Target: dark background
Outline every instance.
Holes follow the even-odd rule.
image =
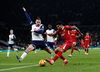
[[[50,23],[54,26],[56,22],[60,20],[64,22],[65,24],[72,23],[76,24],[81,30],[83,32],[89,31],[90,33],[94,35],[96,32],[99,36],[100,26],[100,0],[0,0],[0,39],[7,40],[7,38],[9,34],[9,29],[14,29],[15,33],[15,35],[17,35],[18,40],[30,40],[30,26],[26,18],[22,9],[23,5],[27,10],[27,11],[32,19],[34,21],[37,16],[38,16],[42,19],[42,23],[46,25]]]

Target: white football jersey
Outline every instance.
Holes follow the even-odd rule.
[[[10,34],[9,37],[8,45],[9,44],[14,44],[15,35],[14,34]]]
[[[36,26],[34,23],[32,26],[31,32],[32,36],[32,41],[37,40],[44,40],[43,35],[35,32],[33,31],[38,30],[42,28],[44,29],[44,26],[41,24],[40,26]]]
[[[54,41],[54,36],[50,36],[47,34],[53,34],[55,30],[53,29],[49,30],[49,29],[46,30],[47,38],[47,42],[54,42],[55,40]]]

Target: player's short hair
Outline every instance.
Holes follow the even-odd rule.
[[[40,25],[41,21],[40,17],[37,17],[35,21],[36,24],[38,22]]]
[[[10,29],[10,31],[15,31],[12,29]]]
[[[48,26],[53,26],[50,24],[48,24]]]
[[[61,21],[59,21],[55,23],[57,24],[55,25],[63,25],[65,24]]]
[[[39,17],[37,17],[36,20],[41,20],[41,18]]]
[[[86,31],[86,35],[88,33],[89,34],[91,33],[87,32]]]

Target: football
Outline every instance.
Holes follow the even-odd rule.
[[[39,61],[39,66],[45,66],[46,64],[46,60],[43,59]]]

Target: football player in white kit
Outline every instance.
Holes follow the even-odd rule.
[[[41,19],[39,18],[37,18],[35,22],[36,23],[32,25],[31,33],[32,35],[32,44],[29,45],[21,56],[20,58],[16,55],[17,60],[20,62],[26,57],[29,52],[34,50],[38,48],[41,48],[51,54],[52,52],[50,48],[48,48],[46,43],[45,42],[42,34],[44,33],[44,26],[45,25],[41,24]]]
[[[47,44],[53,51],[55,48],[55,41],[54,34],[55,36],[55,31],[56,30],[52,29],[52,25],[50,24],[49,23],[48,28],[45,33],[46,34],[46,38]]]
[[[12,29],[11,28],[10,32],[8,44],[9,44],[7,53],[7,57],[9,57],[10,51],[10,49],[13,49],[14,51],[14,47],[13,47],[15,43],[14,41],[16,38],[16,36],[14,34]]]

